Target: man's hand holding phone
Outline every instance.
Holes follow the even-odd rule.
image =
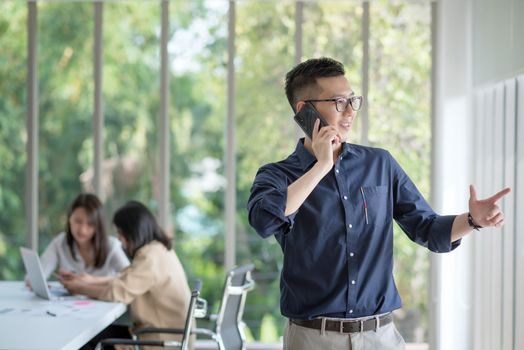
[[[312,137],[311,146],[319,164],[325,166],[328,171],[331,169],[334,163],[333,154],[333,149],[340,144],[340,138],[338,132],[336,128],[330,125],[325,126],[319,129],[320,123],[320,119],[317,119],[314,124],[313,132]]]
[[[318,165],[325,165],[328,170],[333,166],[333,148],[339,145],[341,139],[336,128],[333,126],[328,124],[320,114],[310,102],[306,102],[293,118],[311,141],[311,147],[315,156],[320,164]]]

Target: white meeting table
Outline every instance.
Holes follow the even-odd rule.
[[[23,349],[27,350],[34,349],[44,350],[69,349],[78,349],[126,312],[126,304],[98,301],[90,299],[69,297],[64,300],[51,301],[39,298],[26,288],[22,281],[0,281],[0,349]]]

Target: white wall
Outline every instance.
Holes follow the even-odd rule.
[[[473,349],[490,349],[511,350],[524,349],[524,302],[516,296],[524,296],[524,239],[518,231],[524,223],[522,213],[524,209],[524,142],[518,135],[524,135],[524,76],[517,76],[524,70],[524,26],[521,20],[524,16],[524,2],[520,0],[474,0],[472,8],[472,65],[473,69],[472,84],[474,95],[473,119],[475,139],[473,145],[474,179],[480,186],[479,195],[487,196],[509,185],[514,191],[500,203],[506,215],[506,226],[501,230],[485,229],[474,235],[473,270],[473,296],[474,310],[472,315],[473,335]]]
[[[524,11],[524,1],[520,0],[472,0],[473,21],[472,25],[473,35],[474,82],[475,86],[491,83],[515,76],[515,72],[522,72],[524,60],[524,47],[523,43],[524,25],[522,18]]]
[[[470,5],[468,1],[442,0],[437,3],[438,10],[436,34],[435,77],[436,81],[435,92],[435,106],[433,116],[433,123],[432,204],[435,210],[443,214],[455,214],[467,212],[468,188],[471,177],[471,150],[472,134],[467,132],[471,125],[470,112],[471,80],[471,38],[469,17]],[[468,315],[472,312],[473,305],[471,299],[471,263],[472,241],[466,237],[458,249],[448,254],[431,254],[431,277],[432,281],[431,300],[432,314],[430,328],[430,349],[435,350],[471,350],[471,328]]]
[[[524,300],[517,296],[524,296],[524,236],[519,230],[524,224],[524,74],[524,0],[440,0],[437,33],[436,78],[434,125],[433,193],[432,200],[435,209],[443,213],[467,212],[468,184],[474,182],[481,197],[488,196],[508,185],[514,190],[500,203],[507,217],[504,229],[484,229],[464,239],[461,247],[454,252],[441,256],[432,256],[432,277],[433,283],[431,304],[439,317],[433,318],[431,346],[435,350],[481,350],[485,349],[524,350]]]
[[[474,349],[492,349],[511,350],[524,349],[524,304],[519,296],[524,295],[524,239],[518,230],[524,223],[522,212],[524,208],[524,143],[522,137],[517,137],[524,134],[524,75],[479,88],[475,93],[475,114],[476,138],[474,143],[475,179],[482,187],[482,195],[487,196],[506,186],[511,187],[514,191],[499,203],[506,215],[506,224],[502,230],[494,229],[485,229],[474,235],[474,311],[473,316],[474,338]]]

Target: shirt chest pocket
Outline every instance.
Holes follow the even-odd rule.
[[[368,224],[378,225],[382,226],[391,214],[388,214],[389,202],[389,187],[384,185],[377,186],[364,186],[359,189],[359,200],[363,212],[364,218]]]

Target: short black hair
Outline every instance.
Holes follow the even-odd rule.
[[[128,245],[127,250],[129,257],[133,258],[137,250],[149,243],[155,240],[163,244],[168,250],[171,249],[171,241],[158,224],[154,216],[146,206],[137,201],[129,201],[114,214],[113,221],[119,232],[126,240]]]
[[[304,61],[296,66],[286,74],[285,85],[285,90],[287,98],[294,111],[295,109],[295,105],[297,101],[306,98],[313,98],[311,89],[319,89],[317,82],[317,78],[331,77],[343,75],[345,74],[344,66],[339,62],[331,58],[325,57],[315,58]]]

